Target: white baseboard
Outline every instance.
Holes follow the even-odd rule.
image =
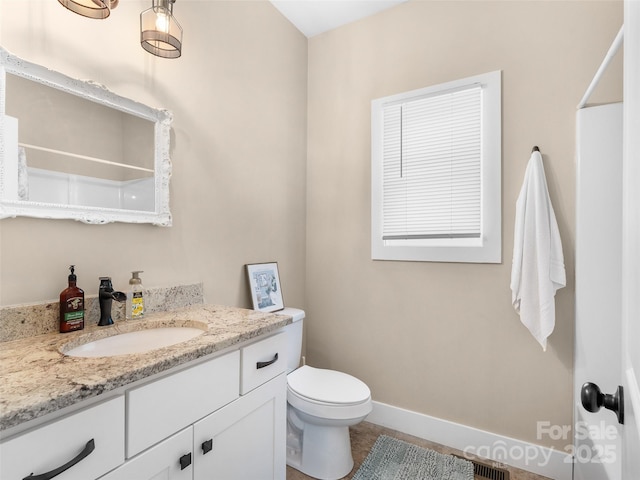
[[[474,428],[374,401],[372,413],[367,417],[366,421],[457,449],[463,452],[492,460],[496,462],[509,465],[557,480],[572,480],[572,458],[569,454],[547,447],[537,445]]]

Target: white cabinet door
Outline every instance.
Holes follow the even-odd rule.
[[[228,480],[284,480],[286,475],[286,375],[283,373],[275,378],[198,422],[194,426],[194,480],[209,480],[213,478]]]
[[[101,480],[191,480],[193,471],[192,461],[193,427],[189,427],[128,461],[123,465],[100,479]]]

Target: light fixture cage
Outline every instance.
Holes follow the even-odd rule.
[[[94,19],[104,19],[109,17],[111,10],[117,6],[119,0],[58,0],[61,5],[73,12],[86,17]]]
[[[144,11],[140,14],[141,36],[141,47],[154,55],[165,58],[177,58],[181,56],[183,30],[173,15],[173,5],[176,0],[152,0],[152,7]]]

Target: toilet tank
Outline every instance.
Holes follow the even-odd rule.
[[[299,367],[302,350],[303,328],[303,320],[305,317],[305,312],[300,309],[286,307],[285,309],[275,312],[277,314],[290,315],[293,319],[293,323],[283,327],[281,331],[285,332],[287,337],[287,374]]]

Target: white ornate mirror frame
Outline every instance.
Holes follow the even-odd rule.
[[[53,219],[71,219],[91,224],[102,224],[114,222],[147,223],[163,226],[170,226],[172,221],[169,205],[169,183],[171,174],[170,147],[170,127],[173,115],[167,110],[153,108],[111,92],[105,87],[94,82],[77,80],[39,65],[31,63],[12,54],[0,47],[0,218],[23,216]],[[24,170],[24,164],[19,163],[17,147],[7,139],[9,121],[6,113],[7,74],[12,74],[65,92],[97,103],[101,105],[151,121],[154,125],[154,178],[155,194],[153,210],[130,210],[124,209],[37,202],[20,199],[19,170]]]

